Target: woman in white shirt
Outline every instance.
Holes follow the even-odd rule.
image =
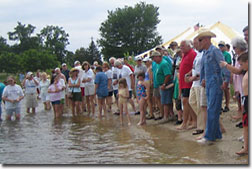
[[[50,84],[50,80],[47,79],[47,75],[44,71],[41,75],[41,81],[39,82],[40,96],[44,105],[44,109],[46,110],[50,110],[51,108],[49,97],[48,92],[48,88]]]
[[[37,99],[36,94],[37,96],[37,87],[39,84],[35,79],[32,72],[28,72],[26,78],[23,80],[22,85],[25,88],[26,102],[27,113],[30,113],[30,108],[32,108],[32,113],[35,113],[35,110],[38,105]]]
[[[88,115],[90,115],[92,108],[92,113],[94,117],[95,111],[95,105],[94,101],[95,93],[94,74],[93,70],[90,68],[90,64],[86,61],[84,62],[83,63],[82,68],[84,71],[82,78],[82,82],[84,83],[85,87],[85,94],[87,106],[88,111]]]
[[[11,118],[14,112],[15,112],[16,121],[20,119],[21,107],[20,101],[24,98],[24,94],[21,87],[19,85],[15,84],[15,79],[11,76],[9,76],[7,80],[8,84],[4,89],[3,93],[2,98],[5,102],[6,114],[7,114],[6,119],[7,120],[11,120]]]

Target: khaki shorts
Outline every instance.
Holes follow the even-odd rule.
[[[91,86],[85,86],[85,96],[88,96],[96,94],[95,93],[95,86],[93,85],[89,85]]]
[[[201,87],[200,96],[200,106],[205,106],[206,107],[207,106],[207,102],[206,91],[204,87]]]
[[[37,94],[26,94],[26,107],[29,108],[34,108],[38,106],[37,98]]]

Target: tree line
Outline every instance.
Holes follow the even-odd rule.
[[[57,67],[64,62],[71,66],[75,60],[79,60],[80,62],[87,61],[90,63],[97,61],[101,64],[101,56],[104,60],[108,60],[112,56],[117,58],[122,57],[127,53],[131,55],[136,55],[141,53],[162,43],[162,38],[158,35],[157,28],[157,24],[161,21],[157,18],[159,17],[158,8],[151,4],[148,4],[141,2],[132,7],[126,6],[123,8],[118,8],[114,11],[108,11],[108,15],[106,20],[102,22],[99,30],[101,38],[94,42],[93,38],[91,38],[91,42],[87,48],[81,47],[74,52],[66,50],[66,46],[70,44],[69,39],[69,34],[61,27],[52,25],[42,28],[39,33],[35,34],[34,32],[36,28],[34,25],[28,24],[28,25],[18,22],[13,31],[8,32],[8,39],[14,43],[11,45],[7,44],[7,40],[0,35],[0,72],[15,73],[20,72],[35,71],[38,69],[45,70]]]

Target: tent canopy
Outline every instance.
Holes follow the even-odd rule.
[[[216,47],[220,41],[224,41],[226,43],[230,44],[231,47],[231,41],[234,37],[241,36],[243,36],[242,35],[228,26],[218,21],[218,22],[212,25],[203,27],[204,26],[199,27],[199,29],[195,31],[195,27],[190,27],[188,28],[183,32],[179,34],[173,38],[166,42],[161,45],[165,47],[166,48],[168,48],[171,42],[175,41],[179,44],[184,40],[193,40],[197,35],[200,29],[204,28],[208,28],[209,29],[214,33],[216,34],[216,38],[212,38],[212,42]],[[136,56],[137,58],[138,56],[142,57],[147,54],[149,57],[149,53],[150,51],[156,49],[154,48]]]

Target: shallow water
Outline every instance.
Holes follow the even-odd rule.
[[[70,112],[64,114],[64,117],[59,120],[54,120],[52,111],[43,111],[41,105],[34,116],[23,113],[20,121],[16,121],[10,122],[4,121],[0,123],[0,163],[5,164],[208,164],[233,163],[235,164],[244,163],[244,158],[235,158],[231,159],[222,152],[219,151],[217,145],[208,146],[200,145],[195,142],[179,138],[177,132],[168,129],[161,125],[149,125],[141,127],[136,126],[137,121],[133,117],[133,122],[132,126],[120,126],[119,117],[109,114],[106,119],[91,118],[84,116],[72,118]]]

